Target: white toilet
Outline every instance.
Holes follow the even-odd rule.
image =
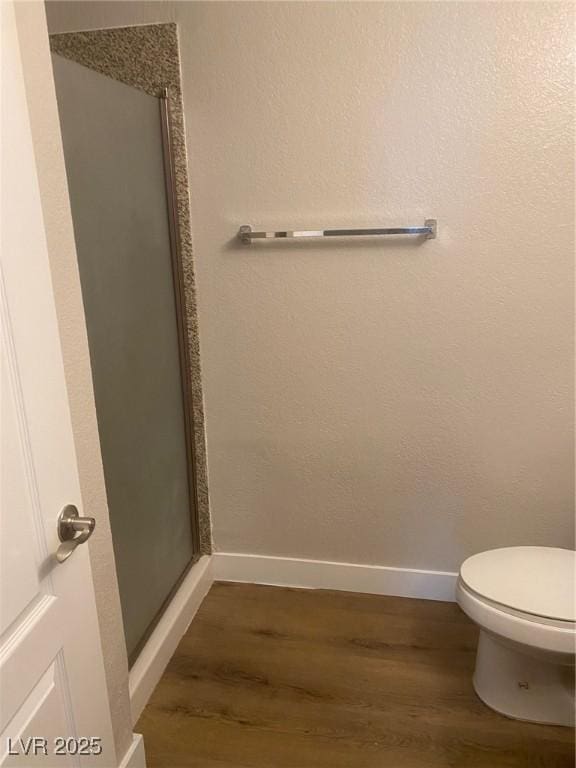
[[[463,611],[481,628],[473,683],[478,696],[491,708],[509,717],[534,722],[575,727],[574,671],[576,632],[576,601],[575,597],[576,553],[566,549],[530,546],[523,546],[492,550],[469,557],[461,567],[457,587],[457,599]]]

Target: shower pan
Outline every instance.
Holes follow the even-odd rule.
[[[127,649],[132,664],[179,583],[199,554],[198,516],[194,483],[193,427],[185,330],[186,326],[170,145],[168,93],[160,90],[157,98],[53,53],[52,57],[88,338],[101,449]]]

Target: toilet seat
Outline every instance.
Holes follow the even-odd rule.
[[[463,609],[480,627],[509,640],[535,649],[573,655],[575,651],[576,633],[576,606],[575,589],[576,553],[570,550],[542,547],[509,547],[483,552],[468,558],[461,567],[457,587],[458,601]]]
[[[480,553],[469,558],[463,564],[460,571],[460,579],[465,586],[480,599],[498,607],[502,611],[508,612],[528,620],[530,616],[539,623],[560,622],[576,623],[576,553],[571,550],[547,547],[525,546],[496,549]]]
[[[566,655],[567,664],[574,658],[576,639],[576,623],[568,621],[557,621],[507,608],[492,602],[469,589],[460,577],[457,583],[457,600],[466,614],[484,630],[518,644],[537,650]]]
[[[553,619],[543,616],[538,616],[534,614],[521,611],[517,609],[506,606],[491,600],[483,595],[477,593],[462,581],[462,586],[467,592],[475,597],[479,601],[502,613],[517,617],[529,622],[552,626],[562,629],[576,628],[576,622],[573,622],[565,620]]]

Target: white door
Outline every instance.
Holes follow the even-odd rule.
[[[2,2],[2,216],[0,293],[1,351],[1,520],[0,573],[0,766],[33,766],[40,765],[112,768],[116,762],[87,544],[79,545],[65,562],[59,564],[54,556],[60,543],[57,533],[57,518],[64,505],[73,504],[82,512],[79,484],[35,164],[13,6],[11,2]]]

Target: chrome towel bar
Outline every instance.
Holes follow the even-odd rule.
[[[423,226],[377,228],[343,229],[310,230],[296,231],[253,231],[250,225],[241,226],[237,235],[243,244],[249,244],[256,239],[287,239],[310,238],[368,236],[407,235],[416,235],[423,236],[427,239],[435,239],[437,234],[437,221],[433,219],[426,219]]]

